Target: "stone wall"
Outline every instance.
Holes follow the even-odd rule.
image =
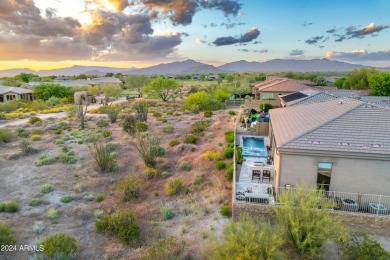
[[[341,217],[343,224],[351,230],[358,231],[370,234],[386,236],[390,236],[390,216],[380,216],[369,214],[364,214],[336,211],[331,212],[333,215]],[[268,205],[256,204],[252,204],[240,202],[233,202],[233,219],[237,220],[238,217],[242,214],[247,214],[251,216],[258,217],[262,217],[269,220],[272,224],[276,222],[276,217],[274,212],[272,208],[273,206]]]

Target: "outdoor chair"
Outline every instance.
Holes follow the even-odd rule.
[[[253,170],[252,175],[252,180],[256,180],[257,179],[259,183],[261,176],[261,171],[259,170]]]
[[[263,170],[262,183],[264,180],[268,180],[268,183],[270,183],[271,173],[271,171],[267,170]]]

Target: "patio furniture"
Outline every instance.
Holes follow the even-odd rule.
[[[385,215],[389,214],[388,210],[385,205],[381,204],[382,203],[369,202],[368,205],[368,212],[374,214],[378,214]]]
[[[342,203],[341,210],[351,212],[357,212],[359,207],[356,201],[352,199],[342,198],[341,201]]]
[[[252,173],[252,180],[258,179],[258,183],[260,181],[261,177],[261,170],[253,170]]]
[[[262,181],[266,179],[267,180],[268,178],[268,183],[270,183],[271,173],[271,171],[267,170],[263,170]]]

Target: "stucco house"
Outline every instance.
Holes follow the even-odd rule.
[[[270,126],[269,137],[274,166],[274,187],[292,187],[303,182],[309,185],[317,185],[329,191],[338,191],[356,193],[390,195],[390,111],[385,108],[364,102],[358,99],[344,98],[337,98],[320,102],[304,104],[270,110]]]
[[[32,93],[32,90],[19,87],[0,86],[0,102],[7,103],[12,101],[21,100],[26,100],[30,101],[34,100],[34,97]]]

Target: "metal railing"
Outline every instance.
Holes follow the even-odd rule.
[[[318,203],[320,208],[321,203],[332,202],[332,210],[336,210],[340,211],[349,212],[365,213],[379,215],[389,215],[390,203],[390,196],[369,194],[355,193],[344,192],[334,191],[330,191],[318,190],[321,195],[323,199]],[[276,199],[278,200],[278,196],[286,192],[295,193],[299,190],[295,188],[279,187],[276,195]],[[311,190],[307,190],[308,192]]]
[[[226,100],[225,102],[225,106],[228,107],[238,107],[244,104],[245,104],[245,100]]]

